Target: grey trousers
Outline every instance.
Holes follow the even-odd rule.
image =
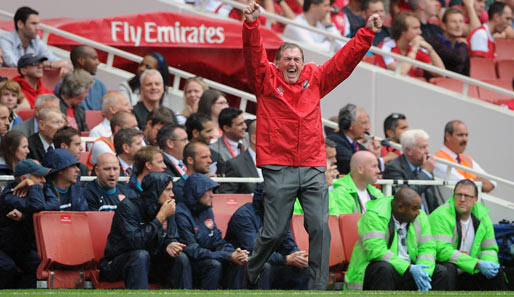
[[[328,184],[324,176],[325,167],[297,167],[273,165],[262,166],[262,172],[264,180],[264,220],[251,256],[248,263],[248,276],[250,282],[255,282],[273,251],[277,250],[288,230],[296,198],[298,197],[304,212],[304,225],[309,235],[309,289],[318,290],[325,290],[327,285],[329,269],[330,235],[328,224],[329,211],[328,206]]]

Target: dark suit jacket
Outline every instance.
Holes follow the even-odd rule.
[[[35,118],[33,117],[29,119],[28,119],[17,125],[12,129],[23,133],[28,137],[35,133],[34,130],[34,124]]]
[[[225,177],[259,177],[255,164],[248,150],[247,150],[238,156],[225,162]],[[222,183],[220,190],[223,193],[253,193],[257,184],[255,183]]]
[[[180,177],[182,176],[171,160],[165,155],[163,153],[163,159],[165,164],[167,168],[166,168],[165,172],[173,176],[174,177]]]
[[[28,137],[28,144],[30,152],[29,153],[27,157],[32,159],[37,160],[41,163],[46,153],[42,142],[39,136],[39,132]]]
[[[431,179],[425,172],[422,171],[417,175],[412,171],[404,154],[401,156],[392,161],[387,163],[383,174],[383,179],[406,180],[433,180],[433,176]],[[431,212],[437,208],[440,204],[438,200],[434,186],[418,185],[409,185],[409,187],[416,191],[419,195],[425,194],[426,205],[428,208],[429,212]]]
[[[340,174],[348,174],[350,171],[350,161],[352,156],[355,152],[352,143],[350,143],[344,133],[340,131],[340,132],[330,134],[327,138],[332,140],[337,143],[336,150],[336,155],[338,170]],[[359,150],[367,150],[367,148],[361,144],[357,143]]]

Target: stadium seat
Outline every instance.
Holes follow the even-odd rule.
[[[497,79],[495,67],[495,63],[493,60],[484,58],[470,58],[470,77],[476,79],[480,80],[489,79]]]
[[[104,117],[101,111],[91,110],[86,110],[85,113],[85,117],[86,123],[88,127],[90,130],[100,123],[104,120]]]
[[[511,96],[493,91],[485,88],[480,87],[478,88],[479,94],[479,98],[486,101],[496,104],[498,104],[498,102],[503,102],[507,100],[514,99],[512,96]],[[505,89],[512,91],[512,81],[502,80],[483,80],[486,82]]]
[[[345,255],[343,251],[344,250],[341,235],[338,219],[338,217],[334,215],[329,215],[329,227],[331,235],[330,253],[330,257],[329,264],[331,267],[335,266],[339,266],[343,265],[346,261]]]
[[[252,202],[253,198],[252,194],[215,194],[213,200],[213,206],[212,206],[214,214],[216,226],[220,229],[223,235],[225,236],[228,225],[230,219],[233,213],[241,206],[248,202]]]
[[[89,156],[90,152],[86,151],[85,152],[81,152],[80,154],[80,158],[79,162],[83,164],[86,164],[87,162],[87,160]]]
[[[1,74],[0,76],[7,77],[9,79],[15,78],[14,77],[19,75],[17,68],[8,68],[4,67],[2,68],[1,69]]]
[[[376,59],[375,55],[367,55],[361,60],[364,62],[368,63],[372,65],[375,65],[376,61]]]
[[[454,79],[450,78],[439,77],[435,78],[431,78],[429,82],[440,87],[462,94],[464,83],[461,81]],[[478,90],[477,86],[472,85],[468,85],[468,97],[479,98]]]
[[[514,77],[514,53],[512,59],[498,60],[497,59],[496,67],[497,65],[498,78],[502,80],[510,80],[511,84],[511,89],[512,87],[512,81]]]
[[[29,119],[33,117],[34,117],[34,110],[32,109],[17,109],[16,112],[20,118],[24,121]]]
[[[52,91],[54,91],[55,87],[60,80],[61,80],[60,73],[60,69],[54,69],[46,69],[44,70],[44,74],[42,79],[44,87]]]
[[[53,211],[51,212],[41,212],[34,218],[37,247],[41,262],[37,270],[37,279],[47,281],[47,288],[84,288],[86,280],[89,279],[90,273],[95,264],[95,257],[88,222],[87,214],[84,212],[63,212]]]
[[[343,244],[345,257],[348,262],[350,262],[354,246],[357,241],[359,236],[358,233],[357,223],[362,216],[362,214],[344,214],[339,216],[339,227],[341,234],[342,242]]]
[[[309,237],[304,227],[304,215],[302,214],[294,214],[291,219],[290,225],[291,231],[292,229],[293,238],[295,241],[299,249],[308,252],[309,250]]]
[[[514,47],[514,40],[512,39],[495,39],[496,49],[496,59],[514,59],[513,49]]]

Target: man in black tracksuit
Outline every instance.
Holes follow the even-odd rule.
[[[177,228],[175,221],[175,203],[172,190],[172,177],[166,173],[152,172],[143,178],[142,185],[143,192],[137,197],[128,197],[122,200],[116,210],[105,251],[105,256],[100,263],[100,280],[105,281],[124,281],[127,289],[148,289],[149,280],[159,282],[172,288],[191,289],[192,285],[191,268],[188,257],[181,250],[186,246],[179,242]]]

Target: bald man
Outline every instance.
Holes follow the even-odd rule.
[[[417,192],[409,188],[402,188],[392,197],[386,197],[366,203],[367,211],[358,222],[359,240],[355,245],[348,271],[345,276],[345,285],[347,289],[360,290],[416,290],[423,291],[448,289],[448,278],[447,269],[443,266],[435,263],[436,245],[432,238],[427,215],[420,208],[422,199]]]
[[[126,96],[121,93],[117,91],[109,91],[106,95],[102,97],[101,106],[101,110],[104,117],[104,120],[92,129],[89,136],[95,138],[102,137],[100,136],[109,137],[113,134],[112,133],[110,123],[111,119],[117,112],[122,111],[130,113],[133,109],[128,100]]]
[[[88,204],[88,209],[91,211],[114,211],[119,203],[124,199],[128,197],[135,197],[136,193],[132,190],[124,183],[118,183],[118,179],[120,174],[120,168],[119,161],[116,156],[110,153],[105,153],[100,155],[94,170],[97,176],[97,180],[87,183],[84,193]]]

